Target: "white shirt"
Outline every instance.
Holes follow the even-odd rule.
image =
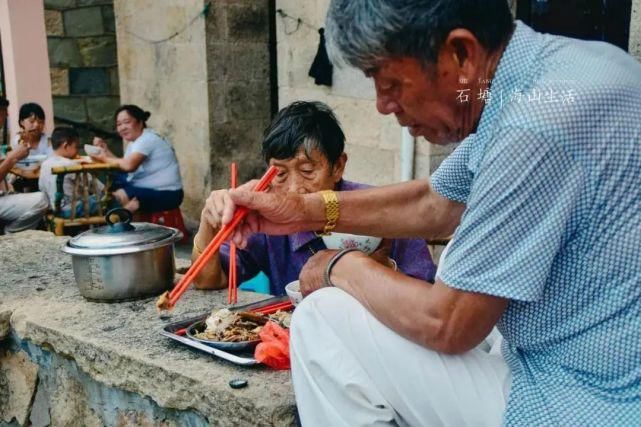
[[[55,210],[55,198],[57,190],[57,176],[51,173],[52,168],[62,166],[69,166],[78,165],[77,161],[54,154],[42,163],[38,182],[39,188],[48,197],[51,208]],[[63,185],[63,197],[60,209],[64,209],[70,205],[74,190],[76,179],[80,178],[78,174],[74,173],[65,174]],[[99,192],[104,186],[103,184],[89,173],[89,191],[91,194],[92,180],[96,180],[96,187]]]
[[[127,179],[131,184],[137,187],[149,188],[161,191],[173,191],[182,189],[182,181],[180,177],[180,168],[173,148],[169,142],[151,129],[144,129],[141,135],[126,148],[125,153],[125,158],[133,153],[139,153],[147,157],[136,170],[130,173]]]
[[[31,149],[29,155],[46,155],[48,156],[53,154],[53,150],[49,142],[49,137],[43,133],[38,144],[37,148]],[[11,144],[12,148],[15,149],[19,146],[20,138],[20,134],[16,134]]]

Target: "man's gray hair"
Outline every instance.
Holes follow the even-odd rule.
[[[326,21],[326,32],[328,49],[333,62],[338,63],[344,62],[359,69],[364,70],[374,67],[383,59],[404,56],[416,58],[426,65],[435,63],[440,49],[450,32],[457,28],[465,28],[472,32],[483,46],[490,51],[497,49],[509,38],[513,27],[513,20],[507,0],[331,0]]]

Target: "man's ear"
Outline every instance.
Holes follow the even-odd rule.
[[[460,82],[475,80],[480,67],[480,62],[482,58],[483,48],[477,38],[467,29],[458,28],[453,30],[449,33],[439,54],[439,63],[443,64],[447,70],[456,70],[457,76]]]
[[[348,156],[344,151],[334,163],[333,168],[332,175],[335,183],[338,183],[342,178],[345,168]]]

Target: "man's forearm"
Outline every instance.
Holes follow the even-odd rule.
[[[480,343],[492,329],[507,306],[507,300],[493,296],[460,291],[448,287],[439,281],[433,285],[392,270],[359,253],[345,255],[344,260],[339,261],[332,271],[331,282],[354,297],[381,322],[402,336],[425,347],[441,352],[454,354],[468,351]]]
[[[339,192],[340,216],[335,230],[361,234],[370,234],[390,238],[413,237],[422,237],[427,239],[445,237],[451,235],[459,222],[465,206],[448,200],[433,191],[427,180],[416,180],[410,182],[360,190]],[[308,195],[309,217],[315,219],[324,218],[324,204],[318,195]]]

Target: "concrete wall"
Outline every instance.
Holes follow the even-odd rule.
[[[262,132],[271,119],[269,33],[270,17],[268,0],[255,1],[211,2],[206,14],[199,15],[206,3],[202,0],[114,0],[118,46],[121,102],[138,104],[153,113],[149,124],[171,140],[181,166],[185,195],[182,209],[187,219],[199,219],[204,201],[210,190],[229,186],[229,162],[238,162],[240,182],[260,175],[264,168],[260,159],[260,144]]]
[[[227,188],[229,184],[229,165],[232,161],[238,164],[239,182],[262,176],[265,168],[260,156],[262,133],[271,121],[270,42],[270,22],[272,18],[268,0],[237,0],[214,2],[207,18],[206,39],[206,50],[209,100],[209,119],[211,152],[209,160],[212,189]]]
[[[113,0],[44,0],[45,16],[54,109],[55,115],[82,123],[89,123],[107,131],[114,131],[113,113],[120,104],[118,78],[116,37]],[[80,129],[83,142],[89,143],[93,135]],[[112,141],[112,145],[117,149],[116,141]]]
[[[632,7],[630,23],[630,31],[629,52],[639,60],[641,61],[641,0],[632,0]]]
[[[372,82],[359,72],[351,69],[334,69],[334,87],[317,86],[307,73],[317,50],[319,36],[316,30],[303,25],[295,32],[296,22],[290,19],[277,17],[278,97],[280,108],[296,100],[321,100],[333,108],[343,127],[347,140],[346,151],[349,157],[345,176],[349,179],[376,184],[385,184],[399,181],[400,176],[399,159],[399,150],[401,139],[401,128],[394,117],[381,116],[376,110],[374,100],[375,94]],[[275,5],[289,15],[301,19],[314,27],[319,28],[323,26],[329,0],[302,2],[295,0],[277,0]],[[417,162],[421,173],[426,173],[421,169],[429,168],[430,149],[423,139],[417,152]]]
[[[203,10],[204,4],[203,0],[115,0],[114,5],[118,46],[118,65],[120,80],[120,95],[122,103],[133,103],[152,113],[149,125],[168,138],[174,147],[180,164],[185,193],[185,199],[182,206],[183,213],[189,218],[199,218],[200,210],[210,185],[209,163],[210,149],[208,82],[205,49],[206,32],[204,19],[198,18],[189,26],[189,22]],[[185,31],[167,41],[155,43],[141,39],[141,37],[154,41],[167,38],[186,27]]]

